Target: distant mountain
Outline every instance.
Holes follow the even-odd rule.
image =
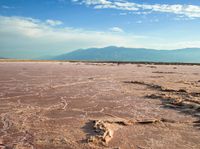
[[[77,50],[69,53],[63,54],[52,58],[50,59],[57,60],[74,60],[103,61],[132,61],[157,62],[181,62],[196,63],[200,63],[200,48],[191,48],[172,50],[156,50],[152,49],[136,48],[129,48],[119,47],[109,46],[111,47],[99,48],[93,48],[81,50]]]
[[[0,58],[1,59],[7,59],[9,58],[1,57]]]

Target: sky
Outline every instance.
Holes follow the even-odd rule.
[[[143,48],[160,49],[158,50],[168,49],[166,50],[194,47],[200,47],[200,0],[112,0],[0,0],[0,57],[17,58],[37,58],[57,55],[79,49],[95,47],[118,46],[122,47]]]

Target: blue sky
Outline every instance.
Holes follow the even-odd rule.
[[[0,0],[0,56],[4,57],[23,58],[32,58],[41,57],[47,55],[55,55],[71,51],[82,48],[112,46],[110,45],[128,47],[139,47],[159,49],[173,49],[191,47],[200,47],[200,0],[167,0],[163,1],[159,0]]]

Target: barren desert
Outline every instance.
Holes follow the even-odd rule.
[[[200,149],[200,66],[196,65],[175,65],[110,63],[68,62],[31,62],[0,62],[0,149],[101,149],[105,148],[110,149]]]

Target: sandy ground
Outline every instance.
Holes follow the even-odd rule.
[[[0,148],[9,149],[90,149],[95,148],[99,149],[103,148],[116,149],[200,149],[200,66],[162,65],[126,64],[108,64],[56,62],[0,62]]]

